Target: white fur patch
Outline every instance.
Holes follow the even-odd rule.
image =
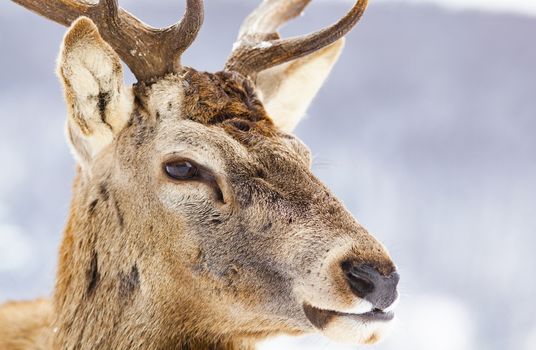
[[[163,116],[169,118],[173,118],[177,120],[181,119],[182,113],[181,111],[182,107],[184,92],[184,88],[182,84],[186,83],[186,81],[175,75],[169,75],[152,85],[148,101],[148,107],[152,115],[156,115],[158,113]]]
[[[385,335],[391,328],[393,324],[393,321],[358,321],[349,317],[336,317],[327,324],[325,329],[322,330],[322,333],[329,338],[340,343],[356,344],[372,344],[376,343],[385,337]]]
[[[340,310],[340,312],[351,314],[362,314],[373,310],[373,305],[369,302],[368,301],[363,299],[358,299],[352,307],[348,308],[349,309]]]

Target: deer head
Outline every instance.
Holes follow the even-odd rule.
[[[282,40],[277,33],[279,27],[302,12],[310,0],[266,0],[246,19],[225,69],[215,74],[200,72],[180,64],[180,56],[194,40],[203,22],[203,1],[188,0],[186,14],[180,22],[166,29],[150,28],[119,7],[116,0],[102,0],[95,5],[71,0],[14,0],[24,6],[70,28],[63,41],[58,67],[68,106],[67,135],[79,165],[69,220],[62,243],[54,301],[54,344],[62,349],[83,345],[110,348],[187,348],[200,348],[216,344],[246,348],[251,340],[282,333],[297,334],[318,331],[338,341],[369,344],[378,340],[394,314],[389,310],[397,297],[398,273],[385,248],[369,234],[311,172],[311,155],[306,146],[291,133],[322,84],[343,47],[343,36],[357,23],[366,6],[366,0],[359,0],[337,24],[305,36]],[[131,88],[124,86],[120,59],[127,64],[139,81]]]

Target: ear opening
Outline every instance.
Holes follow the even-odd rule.
[[[58,74],[63,84],[68,113],[67,124],[69,139],[77,157],[82,166],[90,162],[99,152],[113,141],[115,137],[124,127],[128,120],[132,106],[132,100],[131,93],[124,87],[122,67],[119,57],[111,47],[101,37],[96,26],[89,18],[81,17],[72,24],[64,39],[58,62]]]
[[[260,93],[264,106],[276,125],[285,132],[292,132],[299,122],[305,115],[309,106],[329,75],[334,65],[337,61],[343,49],[345,42],[343,38],[328,46],[307,56],[272,68],[259,73],[257,77],[257,89]]]

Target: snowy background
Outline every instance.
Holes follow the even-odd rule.
[[[403,350],[536,349],[536,277],[536,83],[536,1],[532,0],[383,0],[373,1],[361,25],[350,35],[344,55],[297,132],[315,152],[315,171],[340,197],[361,222],[388,246],[401,271],[401,298],[397,326],[388,340],[371,348],[381,350]],[[57,248],[67,211],[74,164],[63,137],[65,111],[61,90],[54,74],[55,60],[65,29],[32,14],[7,1],[0,1],[0,253],[0,301],[48,296],[53,287]],[[258,1],[207,0],[206,21],[200,37],[183,60],[198,69],[214,71],[221,68],[235,37],[240,22]],[[304,17],[288,26],[283,34],[297,34],[325,26],[343,14],[350,6],[350,1],[315,0]],[[183,10],[183,1],[124,0],[121,4],[154,26],[171,24]],[[338,346],[320,337],[276,339],[263,345],[262,349],[355,349]]]

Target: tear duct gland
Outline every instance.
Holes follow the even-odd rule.
[[[310,171],[311,157],[308,148],[291,133],[337,60],[343,46],[343,36],[359,21],[367,2],[360,0],[336,24],[304,37],[281,39],[277,32],[282,25],[302,12],[309,0],[266,0],[244,21],[237,44],[222,72],[212,74],[181,66],[180,56],[194,40],[203,22],[203,1],[187,0],[185,18],[169,28],[152,29],[119,7],[116,0],[102,0],[93,5],[71,0],[18,0],[14,1],[50,19],[70,27],[62,46],[57,70],[68,104],[67,134],[78,163],[69,218],[60,250],[57,280],[52,302],[14,303],[0,307],[0,349],[36,348],[48,349],[95,348],[132,349],[252,349],[257,341],[278,334],[322,333],[338,341],[369,344],[379,339],[393,315],[389,309],[397,297],[398,274],[385,248],[370,235]],[[123,86],[122,59],[139,80],[133,87]],[[189,164],[188,172],[169,170],[168,164]]]

